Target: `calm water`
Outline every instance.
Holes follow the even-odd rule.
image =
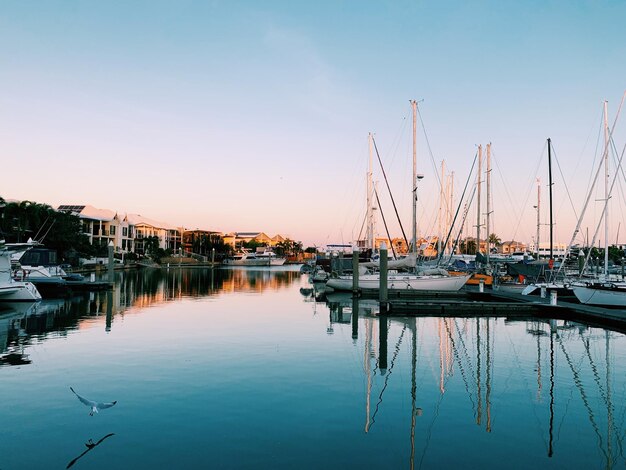
[[[377,318],[375,302],[353,303],[349,296],[336,295],[316,301],[307,278],[292,270],[182,270],[119,273],[115,291],[59,301],[44,301],[33,310],[4,310],[0,315],[0,424],[0,469],[78,468],[91,469],[167,468],[625,468],[626,339],[623,334],[578,324],[463,318]],[[68,387],[90,399],[118,404],[93,416]],[[91,439],[95,445],[90,451],[85,444]]]

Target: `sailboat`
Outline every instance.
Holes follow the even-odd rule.
[[[471,276],[471,274],[452,276],[443,268],[421,269],[414,273],[389,272],[387,279],[388,289],[393,290],[445,291],[452,292],[460,290]],[[415,267],[416,257],[416,221],[417,181],[424,176],[417,174],[416,157],[416,120],[417,102],[413,99],[411,103],[413,112],[413,164],[412,197],[413,216],[412,221],[412,253],[404,260],[399,260],[399,263],[412,263],[411,267]],[[380,289],[380,273],[376,272],[372,273],[359,273],[358,284],[359,289]],[[328,280],[326,285],[336,290],[351,290],[353,286],[353,275],[338,275]],[[368,211],[369,209],[369,194],[368,196]],[[369,137],[371,143],[371,133]]]
[[[609,147],[612,132],[609,133],[607,103],[605,100],[604,105],[604,130],[605,144],[604,153],[605,183],[605,191],[603,217],[604,221],[605,233],[604,279],[593,281],[581,282],[573,284],[572,288],[577,299],[583,304],[626,308],[626,283],[623,278],[620,282],[610,280],[608,270],[608,251],[609,247],[608,236],[608,203],[622,164],[623,154],[620,156],[613,180],[609,188],[609,174],[608,163]],[[601,167],[602,166],[598,166],[598,173]]]

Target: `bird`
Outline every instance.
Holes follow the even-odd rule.
[[[93,416],[94,413],[98,413],[99,410],[109,408],[115,405],[118,401],[114,401],[109,403],[101,403],[86,399],[80,395],[70,386],[70,389],[77,397],[82,403],[91,408],[89,415]]]

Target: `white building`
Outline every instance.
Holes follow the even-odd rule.
[[[566,253],[567,249],[567,244],[554,242],[553,245],[553,257],[558,258],[564,257]],[[549,258],[550,254],[550,242],[540,242],[539,247],[539,258]],[[537,253],[536,246],[534,240],[529,246],[529,251],[533,254]]]
[[[57,210],[75,215],[81,219],[83,234],[87,236],[92,245],[106,246],[112,241],[116,253],[123,253],[134,252],[140,254],[144,254],[144,242],[147,237],[154,236],[159,237],[159,246],[164,249],[178,250],[181,245],[183,229],[172,226],[166,223],[153,220],[137,214],[126,214],[121,216],[116,212],[106,209],[99,209],[89,205],[60,205]]]

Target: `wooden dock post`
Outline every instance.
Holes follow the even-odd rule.
[[[215,261],[215,248],[212,248],[211,255],[211,265],[213,268]]]
[[[353,295],[358,294],[359,290],[359,253],[358,248],[354,248],[352,255],[352,264],[353,278],[352,289]]]
[[[387,248],[385,243],[383,242],[380,247],[380,259],[379,272],[380,276],[379,293],[380,313],[387,313],[388,307],[388,253]]]
[[[110,241],[108,245],[108,281],[111,283],[115,282],[114,281],[114,258],[113,254],[114,250],[114,246],[112,241]]]

